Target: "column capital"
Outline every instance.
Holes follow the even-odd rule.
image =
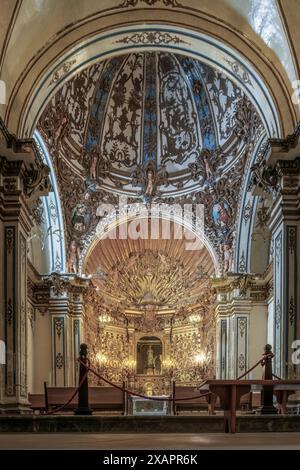
[[[51,297],[56,298],[61,298],[70,296],[72,295],[81,297],[90,283],[90,278],[82,277],[76,274],[64,273],[53,272],[53,273],[41,277],[45,283],[49,286],[51,293]]]
[[[32,207],[40,196],[46,195],[52,190],[50,179],[50,170],[48,166],[44,164],[34,139],[19,139],[14,135],[9,133],[0,117],[0,192],[3,193],[3,197],[9,199],[13,196],[23,195],[29,207]]]

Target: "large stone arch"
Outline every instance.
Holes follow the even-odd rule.
[[[264,50],[265,46],[259,49],[256,44],[241,32],[228,23],[222,23],[211,15],[202,13],[197,9],[188,7],[172,8],[134,8],[135,21],[132,22],[132,9],[126,9],[120,6],[106,10],[106,16],[103,11],[71,26],[58,34],[38,52],[23,71],[10,94],[6,111],[6,121],[11,129],[22,135],[26,135],[34,128],[33,124],[41,110],[41,103],[37,105],[35,111],[30,110],[30,104],[41,83],[48,77],[48,82],[43,84],[46,88],[53,79],[52,85],[62,85],[61,81],[70,76],[78,66],[80,54],[76,63],[72,63],[75,58],[75,53],[78,47],[85,51],[82,57],[85,61],[94,59],[86,51],[86,45],[102,37],[107,42],[107,34],[119,35],[123,31],[123,35],[131,29],[142,33],[149,29],[165,29],[192,36],[203,36],[212,41],[221,41],[224,47],[235,51],[235,57],[225,57],[230,62],[226,64],[228,74],[232,66],[236,75],[243,76],[246,63],[259,76],[262,83],[268,83],[268,93],[279,117],[277,129],[270,130],[270,135],[281,137],[294,129],[297,118],[296,111],[291,99],[292,89],[288,89],[289,80],[284,77],[284,71],[280,70],[280,64],[274,67],[275,59],[271,61]],[[105,41],[98,48],[98,53],[105,50]],[[112,54],[117,46],[108,41]],[[197,46],[188,46],[191,50],[184,53],[197,51]],[[144,47],[146,44],[136,43],[136,47]],[[153,43],[155,49],[164,44]],[[179,47],[186,44],[178,43]]]
[[[116,228],[134,221],[143,221],[148,220],[149,215],[147,209],[143,204],[137,203],[121,207],[123,212],[110,208],[108,215],[102,218],[91,237],[84,246],[81,252],[79,262],[79,272],[84,275],[87,260],[99,241],[109,236],[110,232],[116,235]],[[221,272],[221,266],[220,266],[217,253],[204,232],[204,227],[203,218],[201,221],[201,211],[200,209],[199,220],[195,223],[182,213],[179,214],[167,207],[157,206],[157,213],[153,206],[152,209],[151,218],[164,222],[173,223],[182,228],[182,236],[186,235],[192,243],[196,242],[197,247],[204,246],[209,254],[213,263],[215,275],[219,276]]]

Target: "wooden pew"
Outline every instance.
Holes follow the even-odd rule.
[[[208,414],[211,415],[215,413],[214,411],[217,397],[213,394],[205,395],[201,397],[194,399],[180,400],[176,402],[176,399],[186,398],[185,397],[191,398],[202,394],[206,394],[208,390],[200,390],[193,386],[177,386],[175,382],[173,382],[173,399],[175,400],[173,403],[173,411],[174,415],[178,415],[180,411],[189,411],[205,409],[208,407]]]
[[[28,400],[30,404],[30,408],[34,411],[45,411],[46,407],[45,400],[45,395],[43,394],[29,394],[28,396]]]
[[[97,411],[118,411],[126,415],[127,405],[127,397],[125,392],[114,387],[105,386],[103,387],[89,387],[89,405],[92,410]],[[45,386],[45,402],[47,406],[46,410],[50,411],[60,407],[67,402],[75,391],[76,387],[49,387]],[[77,408],[78,400],[78,394],[72,400],[63,411],[73,411]]]

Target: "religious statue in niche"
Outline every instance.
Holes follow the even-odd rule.
[[[221,227],[225,227],[228,225],[230,218],[230,209],[227,203],[227,202],[222,201],[218,203],[216,203],[213,207],[213,219],[215,224]]]
[[[83,204],[79,204],[73,209],[72,214],[72,218],[71,216],[72,224],[74,229],[79,232],[83,232],[87,229],[89,222],[90,218],[88,208]]]
[[[153,369],[154,367],[154,359],[153,350],[151,345],[149,345],[147,352],[147,369]]]
[[[162,344],[160,339],[156,337],[148,336],[150,337],[143,337],[138,341],[137,346],[137,373],[145,375],[160,375],[162,367]]]

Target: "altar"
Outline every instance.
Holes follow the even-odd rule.
[[[129,400],[129,406],[128,413],[134,415],[146,415],[150,416],[157,415],[167,415],[171,414],[170,412],[171,408],[169,398],[166,394],[161,396],[155,396],[151,398],[159,398],[162,400],[154,400],[140,397],[136,396],[131,396]]]

